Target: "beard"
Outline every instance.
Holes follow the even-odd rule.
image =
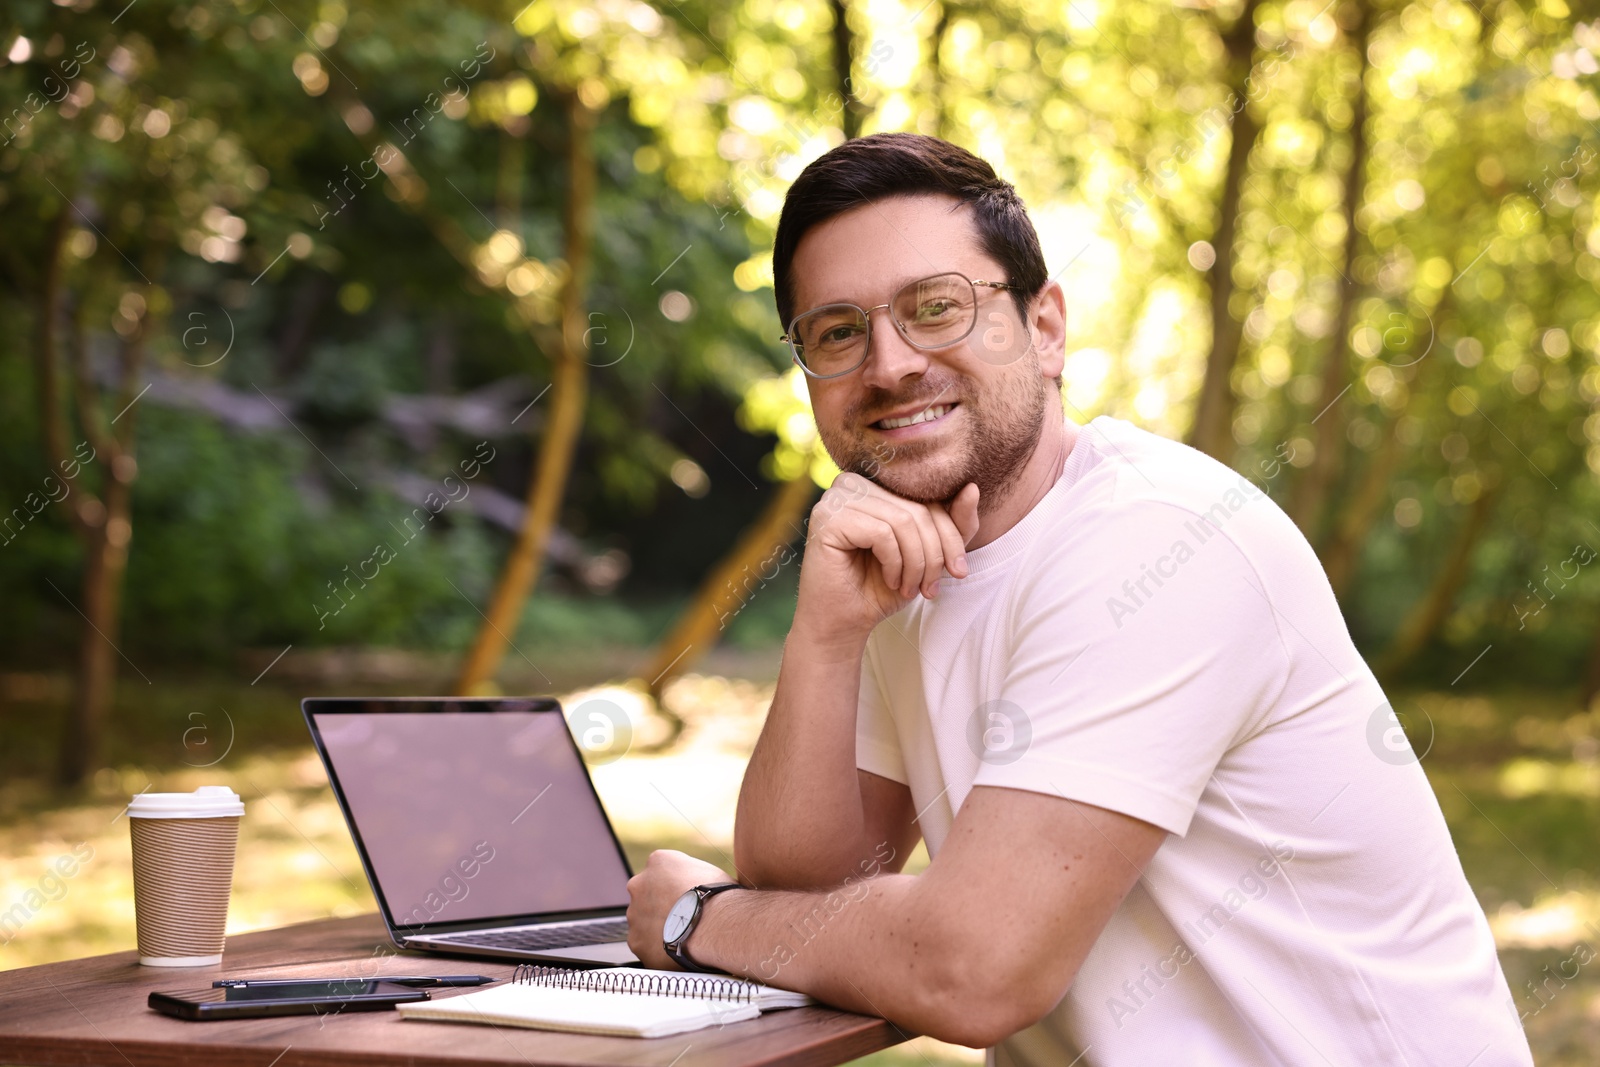
[[[1036,357],[1016,365],[1017,375],[1008,375],[985,395],[975,391],[970,381],[953,375],[940,379],[920,378],[906,395],[877,389],[848,411],[843,430],[818,427],[824,445],[839,469],[864,476],[903,498],[925,504],[950,502],[969,482],[978,484],[981,511],[986,512],[1007,496],[1021,470],[1036,449],[1044,429],[1051,389],[1039,372]],[[953,402],[958,403],[964,427],[958,440],[925,441],[917,439],[897,444],[885,441],[870,442],[863,420],[873,412]]]

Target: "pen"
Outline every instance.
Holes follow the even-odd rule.
[[[278,979],[232,979],[214,980],[213,988],[236,988],[298,985],[312,983],[349,983],[386,982],[416,987],[461,986],[475,986],[497,981],[494,977],[478,975],[448,975],[444,976],[396,976],[321,978],[313,977]]]

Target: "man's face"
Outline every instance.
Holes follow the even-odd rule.
[[[1054,378],[1061,370],[1059,296],[1052,282],[1042,311],[1019,317],[1011,292],[978,287],[975,328],[963,341],[933,351],[912,346],[894,326],[887,308],[872,312],[867,362],[849,374],[829,379],[807,379],[820,437],[838,467],[870,478],[901,497],[926,503],[950,501],[968,482],[977,482],[983,502],[996,502],[1035,449],[1047,417],[1061,415]],[[801,240],[793,260],[796,314],[827,303],[849,302],[868,309],[884,303],[905,283],[952,270],[974,280],[1010,282],[999,264],[983,252],[971,209],[952,198],[938,195],[893,198],[862,205],[812,228]],[[908,426],[884,425],[886,421],[920,414],[937,416]]]

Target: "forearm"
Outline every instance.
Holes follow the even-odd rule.
[[[842,1008],[882,1016],[905,1028],[969,1047],[987,1047],[1040,1020],[1060,1002],[1102,932],[1167,835],[1160,827],[1118,812],[1026,790],[978,785],[966,796],[951,832],[928,869],[919,875],[885,874],[815,891],[730,891],[711,898],[686,946],[692,960],[785,988],[799,990]]]
[[[759,981],[805,992],[833,1006],[889,1019],[903,1028],[976,1048],[992,1043],[1017,1026],[1003,990],[983,981],[984,962],[921,889],[919,876],[885,874],[827,891],[763,891],[723,893],[711,900],[687,948],[696,961]]]
[[[735,829],[735,858],[741,874],[755,886],[813,887],[837,884],[853,874],[860,877],[859,862],[871,854],[873,843],[868,841],[855,755],[855,721],[864,642],[830,647],[809,638],[797,623],[787,639],[773,702],[748,766],[740,792]]]

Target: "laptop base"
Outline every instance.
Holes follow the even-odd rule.
[[[578,968],[590,968],[637,965],[641,962],[625,942],[610,942],[556,949],[518,949],[428,941],[412,937],[402,941],[402,947],[440,955],[541,961]]]

